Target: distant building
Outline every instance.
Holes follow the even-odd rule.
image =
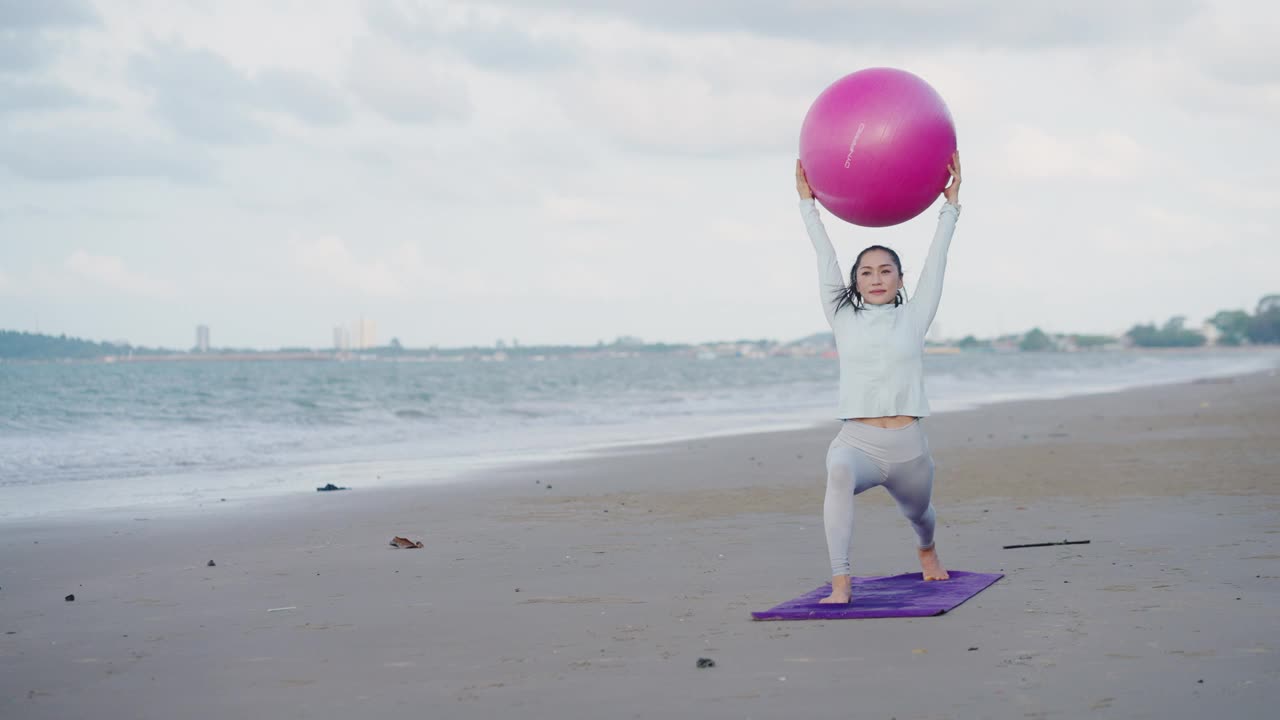
[[[369,349],[377,346],[376,331],[376,322],[361,317],[357,322],[353,330],[352,337],[356,349]]]
[[[340,326],[335,326],[333,332],[333,347],[335,351],[344,352],[351,350],[351,334],[348,328]]]
[[[195,351],[203,353],[210,351],[210,330],[208,325],[198,325],[196,329],[196,336]]]

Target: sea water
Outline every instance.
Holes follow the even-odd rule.
[[[455,481],[467,470],[505,463],[560,457],[602,447],[807,426],[834,420],[838,367],[833,359],[792,357],[699,359],[675,354],[640,354],[630,357],[511,359],[505,362],[268,361],[0,364],[0,519],[158,503],[195,504],[310,491],[331,481],[364,487]],[[935,414],[1009,400],[1062,397],[1274,369],[1280,365],[1280,352],[1259,349],[1221,351],[1050,353],[966,353],[926,356],[926,389]]]

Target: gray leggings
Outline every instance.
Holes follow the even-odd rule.
[[[854,495],[882,484],[898,504],[901,511],[915,529],[921,549],[932,547],[935,524],[935,513],[931,503],[934,467],[926,436],[918,420],[900,429],[886,429],[847,419],[840,432],[832,442],[827,455],[827,482],[824,506],[824,524],[833,575],[850,575],[850,548],[853,532]]]

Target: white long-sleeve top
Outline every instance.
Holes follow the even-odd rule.
[[[837,313],[839,293],[846,285],[834,248],[826,232],[813,199],[801,199],[801,213],[816,252],[821,302],[836,343],[840,367],[838,417],[847,419],[907,415],[921,418],[930,414],[923,383],[923,359],[924,339],[936,313],[942,290],[948,249],[960,211],[960,206],[945,203],[940,210],[938,223],[916,289],[901,306],[866,304],[859,313],[847,305]]]

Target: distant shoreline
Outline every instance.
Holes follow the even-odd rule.
[[[500,362],[523,360],[533,362],[564,359],[607,359],[628,358],[652,355],[679,355],[704,359],[834,358],[833,351],[760,353],[751,355],[727,354],[708,354],[698,346],[661,350],[624,349],[610,346],[598,349],[591,347],[543,352],[516,352],[488,349],[453,350],[430,354],[423,351],[405,351],[401,353],[371,352],[301,351],[278,352],[268,351],[185,353],[114,355],[86,358],[0,358],[0,364],[106,364],[224,362],[271,362],[294,361],[332,362],[434,362],[451,363],[471,361]],[[1144,347],[1140,346],[1088,349],[1031,351],[983,348],[968,349],[947,345],[925,347],[925,355],[1004,354],[1081,354],[1158,352],[1164,354],[1188,354],[1207,351],[1228,353],[1237,352],[1280,351],[1280,346],[1260,345],[1177,347]]]

